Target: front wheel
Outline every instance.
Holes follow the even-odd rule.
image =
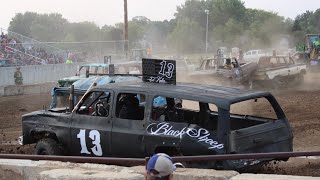
[[[40,155],[63,155],[63,148],[58,144],[56,140],[49,138],[44,138],[46,139],[42,139],[37,142],[35,150],[35,154]]]

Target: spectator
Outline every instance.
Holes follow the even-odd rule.
[[[20,72],[20,67],[18,67],[17,66],[16,71],[14,74],[14,78],[16,86],[17,85],[22,85],[23,83],[23,78],[21,70]]]
[[[1,34],[1,40],[4,39],[6,39],[6,37],[3,31]]]
[[[31,65],[50,64],[65,63],[65,62],[61,56],[57,56],[53,54],[48,53],[45,49],[41,48],[37,48],[30,45],[28,47],[24,48],[19,40],[12,38],[9,37],[2,32],[1,34],[0,45],[1,45],[0,49],[0,53],[3,57],[1,58],[8,60],[8,62],[12,62],[9,65],[17,64],[22,65]],[[72,58],[71,60],[70,58],[71,62],[69,60],[68,63],[72,63]]]
[[[16,40],[13,38],[12,38],[9,43],[13,49],[14,47],[15,49],[16,44]]]
[[[162,153],[160,153],[153,155],[149,160],[147,165],[147,169],[146,178],[148,180],[156,180],[154,179],[163,180],[171,180],[172,178],[175,167],[171,159],[171,157],[166,154]]]
[[[1,46],[2,52],[5,52],[6,48],[5,50],[6,44],[6,40],[7,39],[3,38],[1,40]]]
[[[67,59],[65,63],[68,64],[73,64],[73,61],[71,59]]]

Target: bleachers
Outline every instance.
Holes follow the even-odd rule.
[[[0,62],[0,66],[17,66],[30,65],[53,64],[63,63],[67,57],[67,52],[63,50],[58,48],[36,40],[8,30],[1,28],[1,35],[0,42],[1,40]]]

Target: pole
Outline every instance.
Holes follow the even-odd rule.
[[[129,56],[128,49],[128,19],[127,4],[127,0],[124,0],[124,41],[125,39],[124,46],[124,50],[126,54],[126,60],[128,60],[128,54]]]
[[[209,10],[205,10],[205,12],[207,15],[206,28],[206,38],[205,49],[206,54],[208,50],[208,20]]]
[[[69,107],[70,105],[69,109],[70,113],[74,108],[74,85],[72,84],[70,89],[69,102]]]

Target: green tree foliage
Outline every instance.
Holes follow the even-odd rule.
[[[296,27],[300,27],[300,29],[304,31],[306,33],[311,33],[315,32],[315,28],[314,24],[315,25],[313,21],[314,21],[314,13],[310,11],[308,11],[300,15],[298,15],[295,19]],[[301,28],[302,26],[303,28],[303,29]],[[292,29],[295,30],[297,29]]]
[[[220,46],[232,47],[237,46],[243,48],[259,48],[271,46],[278,39],[288,33],[288,29],[290,29],[292,23],[274,13],[261,10],[246,8],[241,0],[209,0],[203,1],[191,0],[187,0],[185,4],[178,7],[175,16],[178,21],[182,19],[187,18],[198,23],[198,26],[192,28],[198,28],[198,31],[203,33],[195,35],[199,37],[200,42],[197,47],[201,47],[205,42],[205,31],[202,30],[206,28],[207,13],[206,15],[205,9],[209,10],[209,44],[212,51]],[[176,39],[176,41],[186,41],[181,35],[181,39]],[[180,44],[188,46],[183,43]]]
[[[171,34],[169,34],[168,39],[170,43],[171,47],[175,48],[176,49],[180,52],[199,52],[199,50],[203,49],[204,45],[202,36],[204,32],[204,29],[200,27],[198,23],[187,18],[178,21],[177,25]]]
[[[215,49],[221,46],[233,47],[237,46],[243,49],[260,48],[266,48],[275,46],[284,37],[290,40],[292,46],[304,42],[304,35],[310,33],[320,33],[320,8],[314,12],[308,11],[298,16],[293,20],[283,18],[275,13],[257,9],[246,8],[243,0],[186,0],[184,4],[178,6],[175,14],[175,18],[169,21],[152,21],[146,17],[142,16],[136,16],[128,23],[129,33],[128,35],[131,48],[141,48],[152,45],[153,49],[158,48],[169,48],[181,52],[200,52],[205,50],[205,44],[207,17],[205,10],[209,10],[208,19],[208,31],[209,51],[215,52]],[[64,18],[59,14],[39,14],[30,12],[16,14],[10,23],[9,30],[42,41],[118,41],[124,39],[124,23],[118,23],[112,26],[106,25],[100,27],[91,22],[85,22],[71,23]],[[121,42],[117,46],[121,47]]]
[[[12,19],[10,22],[10,26],[9,26],[8,30],[18,33],[22,35],[30,37],[31,35],[30,26],[31,28],[32,23],[38,16],[38,14],[37,13],[29,12],[25,12],[24,14],[20,13],[16,14]]]
[[[241,37],[244,28],[242,23],[231,18],[231,19],[228,20],[225,25],[218,25],[215,29],[211,34],[214,38],[214,39],[218,40],[218,42],[211,40],[214,42],[219,44],[216,46],[222,46],[226,44],[232,44],[235,46],[239,46],[241,43]]]
[[[306,34],[316,34],[320,33],[320,8],[314,12],[310,11],[306,11],[306,12],[302,14],[297,16],[294,21],[292,28],[291,27],[293,38],[294,36],[294,44],[296,45],[300,44],[304,44],[304,38]]]
[[[43,41],[60,41],[64,40],[66,33],[68,22],[66,19],[62,18],[62,14],[41,14],[43,15],[38,15],[38,17],[33,20],[30,27],[30,35],[36,39]]]
[[[201,0],[202,1],[196,0],[186,0],[185,4],[177,7],[177,11],[175,14],[176,19],[177,21],[182,20],[185,18],[189,18],[191,21],[198,22],[198,23],[201,27],[205,28],[206,24],[206,14],[204,13],[207,8],[208,10],[208,8],[205,1]]]
[[[71,34],[72,34],[73,40],[74,41],[94,41],[101,40],[100,28],[95,24],[91,22],[81,22],[79,23],[69,23],[68,26],[68,33]]]
[[[210,0],[206,2],[208,2],[208,6],[211,13],[212,11],[212,20],[215,24],[222,25],[228,22],[230,20],[228,19],[233,19],[236,21],[240,22],[244,21],[246,9],[243,2],[239,0]]]
[[[173,31],[172,27],[174,27],[173,22],[170,23],[169,21],[153,21],[148,24],[145,30],[146,41],[150,43],[153,47],[161,49],[161,48],[163,49],[164,48],[166,43],[167,43],[166,38],[167,40],[168,34],[172,31]]]
[[[148,22],[141,21],[137,21],[133,20],[133,21],[128,22],[128,34],[130,34],[129,38],[128,36],[130,42],[135,43],[139,42],[139,40],[143,39],[145,27],[146,26]]]

